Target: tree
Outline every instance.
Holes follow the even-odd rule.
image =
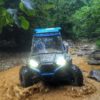
[[[100,36],[100,0],[92,0],[91,3],[82,7],[77,11],[76,10],[75,14],[73,14],[71,18],[74,25],[73,26],[73,31],[76,35],[78,37],[86,37],[90,38],[92,37],[96,37]]]
[[[15,24],[19,27],[22,27],[24,29],[28,29],[29,27],[29,23],[25,17],[21,14],[20,13],[18,6],[20,1],[18,0],[0,0],[0,32],[2,32],[3,27],[8,25],[13,26],[13,24]]]
[[[48,14],[49,16],[48,12],[50,9],[54,7],[54,4],[53,6],[52,2],[49,1],[49,2],[45,0],[20,0],[22,1],[18,0],[0,0],[0,12],[1,16],[0,21],[0,31],[2,31],[2,28],[7,25],[13,26],[11,25],[15,24],[20,28],[22,28],[26,30],[30,28],[30,27],[34,27],[32,26],[33,24],[35,28],[37,26],[41,27],[40,26],[42,27],[48,25],[49,27],[49,18]]]
[[[8,25],[12,26],[15,24],[20,28],[22,28],[26,30],[31,29],[38,27],[48,27],[61,26],[63,30],[62,29],[63,36],[65,36],[68,38],[72,38],[75,36],[82,36],[86,37],[91,36],[98,35],[100,30],[99,27],[100,20],[99,15],[99,2],[100,0],[0,0],[0,8],[1,16],[3,16],[0,20],[0,32],[4,26]],[[91,34],[91,35],[89,34],[90,32]],[[95,27],[94,25],[95,23]]]
[[[54,26],[61,26],[62,28],[62,32],[64,37],[69,38],[73,38],[74,36],[72,29],[72,25],[71,18],[69,18],[73,15],[71,14],[74,14],[76,10],[77,10],[81,7],[88,4],[90,0],[52,0],[50,1],[54,1],[53,2],[55,6],[55,8],[51,10],[50,14],[52,19],[53,19]]]

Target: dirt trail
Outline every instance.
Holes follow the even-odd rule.
[[[84,80],[85,85],[82,87],[66,86],[62,86],[53,88],[51,87],[45,86],[41,83],[39,83],[28,88],[23,88],[20,86],[19,79],[19,72],[20,66],[17,66],[6,71],[2,72],[0,72],[0,100],[100,100],[100,83],[95,81],[95,80],[90,79],[86,76],[88,76],[88,72],[91,70],[91,66],[88,65],[85,57],[80,57],[74,56],[73,59],[73,63],[74,63],[79,66],[83,70],[85,81]],[[100,66],[98,66],[99,67],[100,69]]]

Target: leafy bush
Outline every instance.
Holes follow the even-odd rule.
[[[100,39],[96,41],[96,45],[99,50],[100,48]]]
[[[73,27],[73,31],[78,38],[81,37],[92,38],[96,37],[95,38],[99,36],[100,34],[100,0],[91,0],[91,3],[82,7],[73,14],[71,19],[73,24],[74,24]]]
[[[2,32],[3,28],[4,27],[8,26],[8,25],[12,27],[13,25],[17,25],[17,27],[26,30],[41,27],[50,27],[61,26],[62,28],[62,33],[64,37],[69,38],[77,39],[84,38],[96,38],[99,36],[100,32],[100,0],[0,0],[0,33]]]

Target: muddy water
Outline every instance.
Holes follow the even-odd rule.
[[[0,100],[100,100],[100,83],[99,83],[94,80],[88,78],[88,73],[91,69],[93,67],[87,64],[86,59],[85,57],[81,57],[73,56],[73,63],[77,65],[82,69],[84,76],[84,86],[80,87],[68,86],[62,86],[54,88],[53,86],[53,88],[46,86],[41,83],[36,84],[31,87],[27,88],[23,88],[20,86],[19,79],[19,72],[20,66],[16,66],[16,67],[3,72],[0,72]],[[94,67],[100,67],[100,66],[92,66]]]
[[[79,57],[76,55],[74,56],[72,56],[73,62],[75,64],[83,70],[83,71],[88,72],[89,72],[94,69],[100,69],[100,65],[89,65],[88,62],[88,57],[87,56],[83,57],[85,56]]]

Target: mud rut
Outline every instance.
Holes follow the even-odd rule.
[[[79,57],[75,56],[74,58],[73,56],[73,63],[80,66],[80,67],[83,71],[84,75],[84,86],[80,87],[71,86],[65,85],[67,86],[52,87],[44,85],[42,82],[34,85],[28,88],[23,88],[20,86],[19,79],[19,72],[20,66],[17,66],[6,71],[2,72],[0,72],[0,100],[100,100],[100,83],[99,83],[94,80],[92,80],[87,77],[89,72],[91,68],[91,66],[87,65],[86,61],[84,57]]]

